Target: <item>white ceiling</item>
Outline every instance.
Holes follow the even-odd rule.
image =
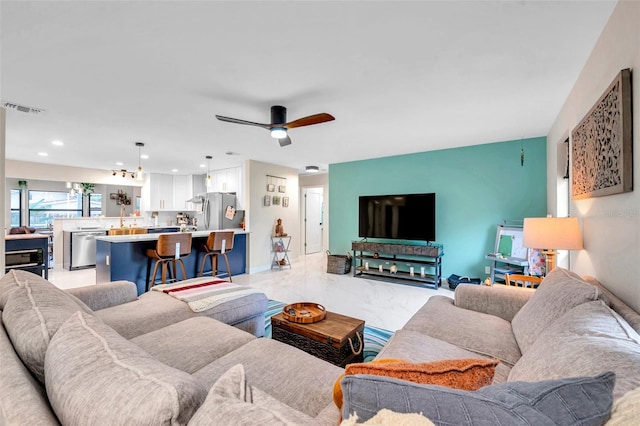
[[[201,173],[205,155],[213,155],[212,168],[224,168],[250,158],[303,170],[305,165],[318,165],[324,170],[332,163],[546,135],[615,5],[615,1],[295,1],[230,2],[216,1],[14,1],[1,1],[1,100],[44,109],[39,116],[8,110],[6,158],[109,170],[122,160],[130,171],[137,167],[138,151],[133,142],[145,142],[143,169],[156,172]],[[286,105],[289,120],[324,111],[335,116],[336,121],[289,131],[293,144],[282,149],[265,129],[216,121],[215,114],[268,123],[270,105]],[[64,141],[63,148],[50,145],[53,139]],[[50,156],[36,156],[42,150]],[[240,155],[225,155],[229,150]]]

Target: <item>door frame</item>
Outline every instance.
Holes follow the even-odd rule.
[[[322,247],[321,252],[323,253],[328,249],[329,221],[328,213],[329,209],[328,185],[317,184],[315,185],[311,184],[304,186],[300,186],[299,201],[299,212],[300,216],[299,218],[300,228],[299,235],[301,236],[299,248],[301,255],[306,255],[306,250],[305,246],[306,240],[305,214],[306,216],[305,189],[321,188],[323,191],[323,220],[322,243]]]

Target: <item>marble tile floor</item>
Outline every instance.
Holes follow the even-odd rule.
[[[327,310],[365,320],[366,324],[392,331],[402,328],[415,312],[432,296],[437,294],[453,298],[453,292],[446,287],[437,290],[381,281],[358,278],[354,278],[351,274],[341,275],[326,273],[326,255],[321,253],[297,257],[292,263],[292,268],[287,267],[251,274],[245,274],[233,277],[233,282],[261,289],[271,299],[287,303],[302,302],[314,302],[324,305]],[[70,288],[95,284],[95,269],[71,271],[55,268],[49,271],[49,280],[60,288]]]

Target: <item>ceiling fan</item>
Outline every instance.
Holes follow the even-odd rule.
[[[272,138],[278,139],[281,148],[292,143],[286,131],[293,128],[317,124],[335,120],[332,115],[325,113],[321,113],[308,116],[290,122],[286,122],[286,107],[276,105],[271,107],[271,123],[267,124],[259,123],[233,118],[216,115],[216,118],[222,121],[238,124],[248,125],[260,127],[270,130]]]

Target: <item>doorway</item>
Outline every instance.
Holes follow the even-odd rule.
[[[304,207],[303,215],[304,229],[304,254],[310,254],[320,252],[323,248],[323,239],[324,219],[323,202],[324,192],[322,187],[317,188],[304,188],[304,199],[303,203]]]

